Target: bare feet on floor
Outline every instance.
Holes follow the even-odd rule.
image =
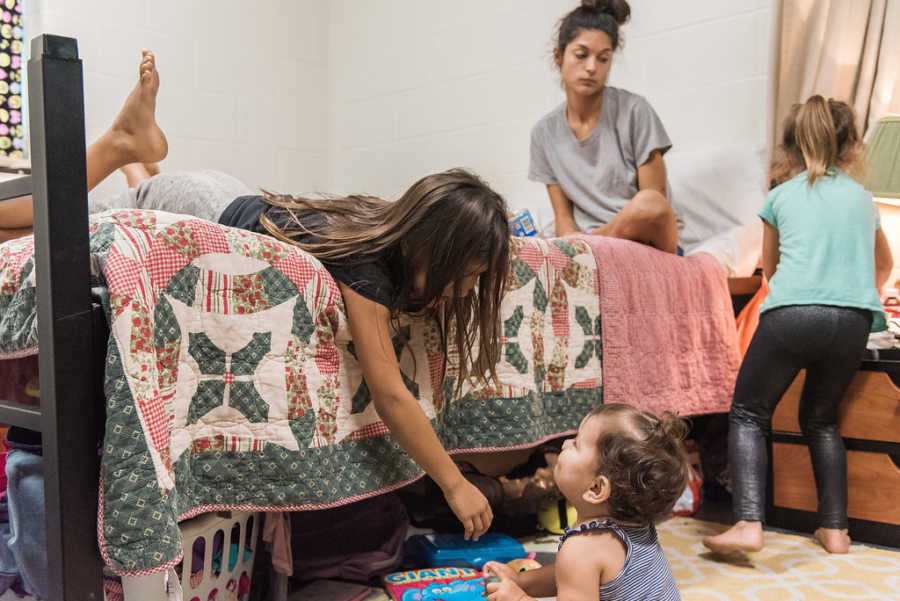
[[[848,553],[851,542],[847,529],[839,529],[819,528],[814,533],[815,538],[829,553],[840,554]]]
[[[155,166],[155,163],[165,158],[168,148],[166,137],[155,121],[156,100],[159,87],[159,75],[155,65],[155,58],[151,51],[143,51],[139,71],[139,81],[130,93],[118,115],[105,135],[110,137],[116,148],[129,163],[143,163]]]
[[[755,521],[751,522],[742,520],[723,533],[715,536],[704,537],[703,544],[712,551],[721,554],[727,554],[737,552],[754,552],[762,549],[764,540],[761,522]]]

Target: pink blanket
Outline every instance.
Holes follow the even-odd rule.
[[[604,402],[625,402],[656,413],[668,411],[689,415],[728,411],[740,360],[732,305],[724,272],[714,258],[705,254],[679,257],[633,242],[599,236],[580,235],[592,248],[597,261],[600,284],[600,308],[602,331]]]

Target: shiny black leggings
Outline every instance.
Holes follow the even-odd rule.
[[[729,462],[734,494],[733,503],[735,520],[763,521],[767,464],[766,439],[771,429],[771,418],[777,404],[800,370],[805,368],[807,372],[799,408],[800,427],[808,441],[817,489],[820,527],[847,528],[847,483],[846,452],[837,421],[839,402],[859,365],[871,326],[872,314],[867,310],[820,305],[793,305],[774,309],[763,313],[739,371],[729,421]]]

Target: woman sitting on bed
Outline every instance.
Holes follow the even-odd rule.
[[[463,524],[467,538],[480,538],[494,519],[487,499],[461,473],[440,442],[419,403],[403,382],[391,337],[391,323],[402,313],[417,313],[435,318],[442,328],[444,351],[450,336],[459,355],[460,376],[456,387],[471,377],[482,382],[496,381],[495,366],[500,344],[499,309],[506,276],[509,251],[509,235],[505,201],[476,176],[459,169],[422,177],[395,203],[368,196],[311,199],[266,194],[259,196],[236,179],[214,171],[160,174],[155,163],[167,155],[166,138],[154,120],[159,79],[152,53],[144,52],[138,82],[110,129],[86,150],[88,186],[92,188],[117,169],[122,169],[132,187],[124,196],[90,205],[92,213],[107,208],[143,208],[195,215],[205,219],[270,234],[318,257],[340,286],[356,353],[379,416],[405,451],[439,485],[452,511]],[[31,197],[0,203],[0,225],[8,238],[29,233],[32,224]]]
[[[613,55],[619,43],[619,28],[631,15],[626,0],[583,0],[580,6],[568,13],[560,22],[554,55],[566,94],[566,101],[541,119],[531,131],[529,179],[546,184],[555,216],[556,236],[562,236],[581,231],[638,241],[672,253],[677,251],[677,227],[674,213],[667,199],[667,179],[663,155],[672,145],[658,116],[644,98],[633,93],[606,85]]]

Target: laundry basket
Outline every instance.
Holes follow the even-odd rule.
[[[255,552],[261,520],[260,514],[251,512],[221,512],[210,514],[204,514],[180,524],[183,542],[184,556],[180,575],[184,601],[246,601],[249,597]]]

